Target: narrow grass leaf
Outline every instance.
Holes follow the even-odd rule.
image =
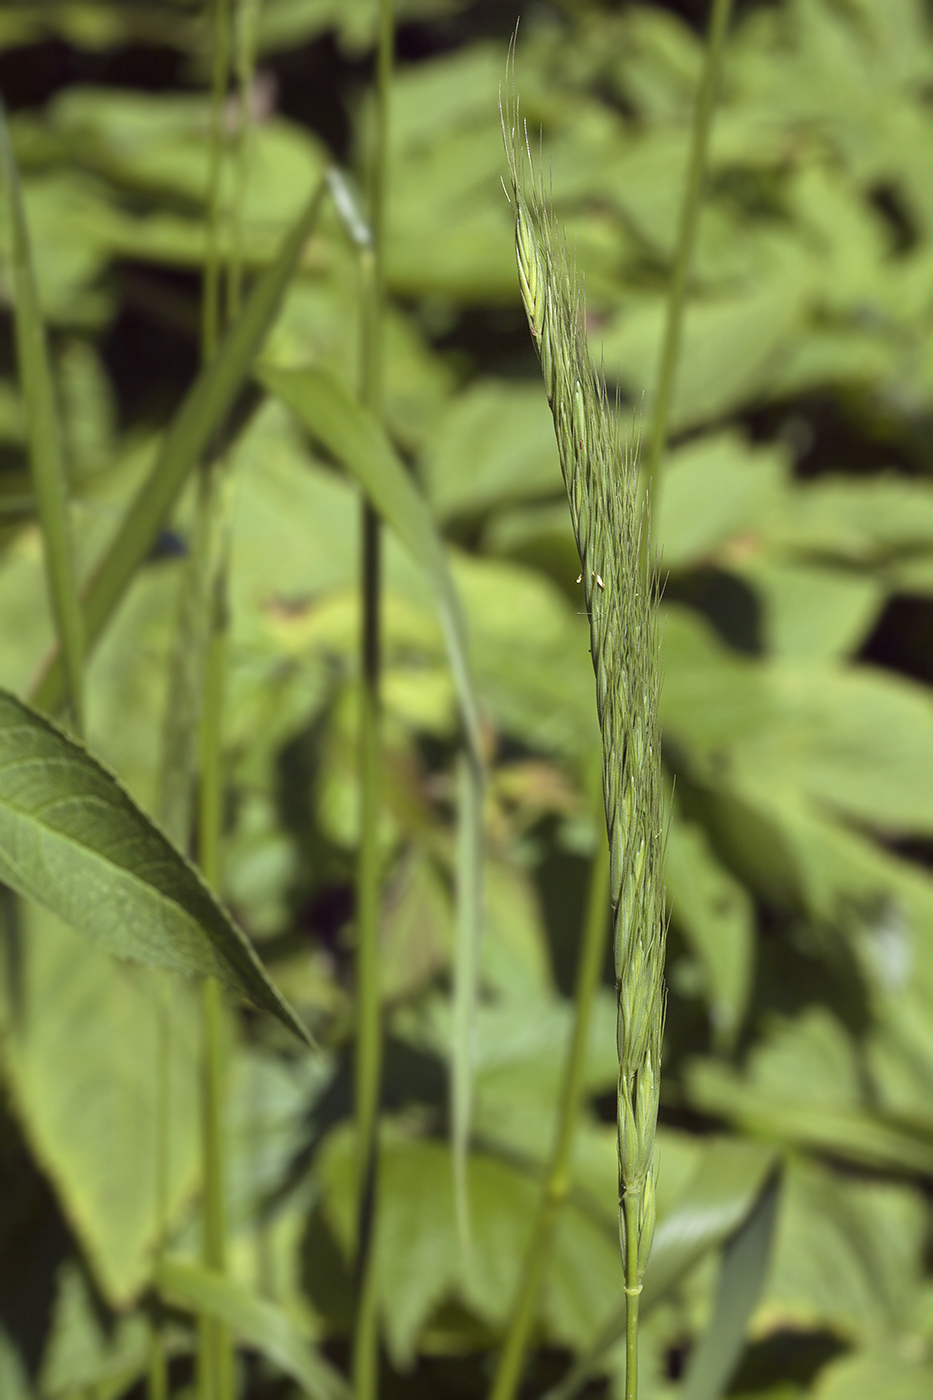
[[[747,1218],[725,1248],[712,1319],[700,1342],[691,1355],[682,1388],[682,1400],[719,1400],[728,1388],[744,1348],[747,1325],[760,1297],[767,1273],[776,1221],[779,1198],[779,1174],[772,1173]]]
[[[748,1217],[776,1160],[773,1148],[736,1138],[721,1138],[710,1145],[693,1180],[676,1206],[658,1225],[644,1279],[641,1308],[642,1316],[659,1302],[708,1251],[723,1244]],[[578,1394],[608,1352],[625,1333],[625,1300],[621,1297],[589,1350],[580,1357],[558,1386],[548,1393],[547,1400],[569,1400]]]
[[[139,809],[116,780],[87,751],[9,693],[0,691],[0,879],[18,892],[31,897],[116,956],[189,974],[213,976],[277,1018],[309,1044],[308,1032],[271,981],[244,934],[234,924],[193,867]]]
[[[319,369],[288,370],[267,368],[260,374],[262,384],[295,412],[309,432],[356,478],[372,502],[428,576],[438,608],[458,696],[468,750],[461,776],[462,822],[458,851],[458,912],[455,955],[454,1038],[452,1049],[452,1138],[458,1216],[462,1240],[469,1238],[465,1163],[468,1144],[473,1071],[472,1046],[476,999],[476,974],[482,925],[483,881],[482,825],[484,770],[477,706],[470,676],[465,623],[444,545],[426,502],[374,417],[327,372]]]
[[[24,404],[32,479],[42,536],[50,603],[61,657],[64,689],[76,732],[83,730],[83,622],[77,587],[61,431],[19,177],[11,145],[5,110],[0,102],[0,161],[5,181],[11,233],[15,335],[18,366]]]
[[[475,756],[481,753],[478,712],[470,676],[465,625],[444,545],[424,498],[374,417],[325,369],[311,368],[294,370],[264,367],[258,377],[268,390],[294,411],[309,432],[356,478],[375,507],[426,572],[433,588],[448,650],[468,743]]]
[[[154,467],[130,507],[118,535],[93,574],[85,592],[85,619],[88,647],[98,640],[135,572],[148,553],[181,492],[190,470],[202,455],[228,413],[251,368],[299,264],[302,252],[317,220],[325,189],[322,183],[284,241],[278,255],[257,280],[248,297],[242,315],[224,339],[211,363],[201,372],[165,433]],[[56,649],[33,693],[34,702],[42,709],[52,710],[62,701],[63,677],[60,655]]]
[[[275,1304],[259,1297],[243,1284],[194,1264],[166,1260],[159,1268],[157,1275],[158,1288],[168,1303],[200,1313],[206,1313],[231,1328],[249,1345],[254,1347],[295,1381],[310,1400],[348,1400],[350,1392],[344,1380],[302,1335],[284,1310]]]

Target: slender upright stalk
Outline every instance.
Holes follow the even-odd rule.
[[[592,865],[584,929],[577,971],[572,1038],[564,1068],[555,1136],[547,1172],[545,1188],[538,1209],[512,1309],[509,1326],[491,1394],[491,1400],[513,1400],[521,1380],[523,1366],[554,1230],[571,1185],[571,1153],[584,1089],[586,1053],[592,1008],[599,982],[605,950],[609,908],[609,847],[602,842]]]
[[[504,130],[511,177],[520,288],[532,336],[538,353],[551,409],[581,567],[580,580],[590,625],[590,642],[603,753],[603,793],[608,835],[618,1009],[617,1032],[619,1067],[617,1102],[621,1246],[629,1320],[629,1400],[637,1388],[637,1314],[641,1280],[653,1238],[655,1215],[656,1137],[665,1000],[663,974],[666,934],[659,718],[660,661],[656,627],[657,594],[653,564],[645,541],[646,512],[639,504],[637,461],[620,431],[617,410],[589,356],[584,331],[586,320],[582,291],[568,259],[566,244],[541,186],[529,173],[530,151],[520,140],[516,110]]]
[[[639,1218],[640,1196],[631,1191],[625,1191],[622,1202],[624,1224],[623,1235],[626,1308],[625,1356],[626,1363],[625,1400],[637,1400],[638,1390],[638,1334],[639,1302],[642,1289],[639,1265]]]
[[[62,437],[45,329],[42,317],[24,202],[4,109],[0,101],[0,163],[9,213],[14,299],[14,328],[18,370],[24,405],[32,484],[41,531],[49,602],[62,658],[68,723],[79,738],[84,728],[83,676],[85,643],[83,612],[78,592]]]
[[[210,159],[208,182],[208,217],[201,315],[202,358],[207,364],[214,358],[220,333],[220,296],[222,265],[220,250],[221,232],[220,205],[224,143],[224,111],[231,66],[231,0],[208,0],[212,15],[212,65]]]
[[[380,878],[378,836],[381,797],[380,642],[381,541],[379,519],[369,503],[363,503],[361,525],[361,609],[359,731],[360,829],[356,886],[356,1011],[355,1092],[358,1221],[356,1273],[357,1294],[352,1356],[352,1378],[356,1400],[373,1400],[378,1392],[378,1335],[373,1241],[377,1206],[378,1170],[378,1121],[382,1060],[378,931]],[[382,312],[384,289],[383,261],[388,142],[388,109],[393,57],[394,28],[392,0],[380,0],[375,97],[375,128],[369,186],[369,208],[372,245],[362,251],[361,400],[377,416],[381,416],[383,367]]]
[[[222,803],[221,749],[221,714],[226,652],[226,616],[223,577],[215,561],[221,466],[215,456],[201,463],[198,493],[195,566],[203,605],[200,618],[201,644],[206,642],[199,709],[197,841],[199,863],[207,882],[217,889],[221,875],[220,842]],[[202,992],[202,1060],[201,1115],[203,1187],[202,1218],[202,1256],[205,1267],[222,1274],[226,1269],[225,1162],[226,1033],[223,997],[217,979],[208,978]],[[202,361],[208,365],[216,354],[221,328],[220,290],[223,267],[221,255],[221,191],[224,160],[224,112],[231,65],[231,0],[213,0],[213,48],[210,156],[206,250],[202,304]],[[233,1348],[228,1326],[203,1313],[199,1318],[198,1379],[199,1400],[233,1400],[235,1386]]]
[[[725,40],[733,0],[711,0],[711,15],[703,69],[692,127],[691,145],[673,268],[669,288],[664,336],[646,461],[646,479],[655,512],[658,504],[661,465],[667,442],[689,280],[697,232],[712,120],[719,84]]]
[[[155,1167],[155,1193],[156,1243],[154,1253],[155,1272],[159,1268],[164,1252],[169,1211],[169,1186],[171,1155],[170,1144],[171,1120],[171,1034],[168,979],[164,970],[153,970],[157,991],[157,1037],[156,1100],[157,1145]],[[159,1297],[154,1297],[152,1303],[147,1391],[147,1400],[169,1400],[169,1378],[163,1331],[162,1305]]]

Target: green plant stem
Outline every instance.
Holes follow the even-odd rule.
[[[210,455],[201,464],[198,498],[197,555],[195,567],[205,606],[201,630],[206,649],[199,709],[198,859],[206,882],[217,890],[220,880],[220,840],[223,796],[221,764],[221,718],[225,663],[224,575],[215,561],[215,517],[219,504],[221,463]],[[203,1198],[202,1209],[202,1258],[207,1268],[223,1275],[226,1265],[225,1170],[224,1114],[226,1065],[226,1033],[222,993],[216,978],[206,979],[202,996],[203,1053],[201,1090]],[[230,0],[213,0],[212,112],[206,249],[202,305],[202,363],[209,366],[216,354],[221,332],[220,291],[223,266],[220,249],[221,203],[224,145],[224,107],[230,74],[232,17]],[[228,1326],[203,1312],[199,1316],[199,1353],[198,1380],[200,1400],[234,1400],[233,1350]]]
[[[571,1154],[585,1083],[586,1055],[592,1009],[604,961],[609,920],[609,849],[603,841],[592,865],[585,921],[576,979],[573,1032],[564,1070],[555,1135],[543,1196],[539,1205],[491,1395],[491,1400],[513,1400],[520,1384],[525,1356],[555,1227],[571,1186]]]
[[[84,696],[83,677],[85,644],[83,612],[78,590],[69,506],[69,494],[58,408],[33,259],[25,206],[3,104],[0,99],[0,161],[9,214],[17,369],[23,399],[31,478],[42,535],[44,563],[49,603],[61,654],[68,723],[78,738],[84,729]]]
[[[379,517],[368,502],[362,505],[360,594],[362,610],[359,721],[360,831],[356,887],[357,981],[355,1091],[357,1150],[357,1296],[352,1353],[352,1381],[357,1400],[373,1400],[378,1392],[378,1333],[374,1243],[378,1182],[378,1122],[382,1067],[382,1042],[378,934],[379,906],[379,821],[381,798],[380,642],[381,543]],[[361,401],[377,418],[381,418],[383,389],[382,313],[384,292],[383,253],[388,142],[388,107],[393,58],[394,24],[392,0],[380,0],[376,75],[374,147],[370,173],[369,209],[372,245],[362,250]]]
[[[220,331],[220,294],[222,263],[220,252],[221,221],[220,212],[224,141],[224,109],[231,64],[231,0],[212,0],[212,31],[213,51],[211,97],[211,128],[208,184],[205,265],[201,311],[202,319],[201,327],[202,357],[204,363],[210,363],[216,352]]]
[[[665,328],[645,471],[645,481],[651,496],[653,511],[657,511],[662,460],[666,449],[686,303],[687,287],[693,260],[713,113],[718,89],[732,0],[712,0],[709,31],[693,123],[689,161],[678,232],[674,264],[668,294]]]
[[[626,1369],[625,1400],[637,1400],[638,1388],[638,1332],[639,1304],[642,1287],[639,1276],[639,1219],[641,1203],[641,1194],[630,1190],[624,1194],[622,1205],[625,1227],[625,1242],[624,1259],[626,1314]]]
[[[158,1273],[164,1254],[169,1212],[169,1189],[171,1158],[170,1142],[171,1122],[171,1034],[168,980],[163,969],[156,969],[152,974],[157,980],[157,1056],[156,1079],[157,1102],[156,1106],[158,1141],[155,1165],[155,1191],[156,1243],[154,1251],[154,1273]],[[153,1298],[150,1326],[150,1348],[147,1387],[148,1400],[169,1400],[168,1368],[165,1349],[162,1305],[158,1298]]]
[[[215,978],[207,978],[202,988],[202,1011],[204,1035],[202,1070],[202,1156],[204,1183],[202,1214],[202,1256],[205,1267],[219,1274],[225,1273],[226,1257],[224,1104],[225,1094],[225,1033],[223,1000],[220,985]],[[203,1313],[199,1316],[199,1394],[206,1400],[228,1400],[234,1393],[233,1359],[229,1329],[215,1318]]]

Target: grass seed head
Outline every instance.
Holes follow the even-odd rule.
[[[618,1117],[620,1193],[637,1197],[639,1272],[645,1267],[654,1227],[655,1140],[660,1087],[660,1065],[665,1006],[663,972],[666,926],[663,875],[663,830],[658,709],[660,670],[656,623],[657,591],[646,548],[647,508],[640,500],[636,456],[620,433],[618,406],[610,400],[603,375],[593,368],[585,339],[585,299],[539,176],[535,175],[526,131],[519,132],[518,105],[512,101],[502,115],[514,213],[519,281],[532,339],[541,362],[579,556],[588,613],[603,752],[603,784],[610,853],[618,1007]]]

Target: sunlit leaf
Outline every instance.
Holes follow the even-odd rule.
[[[245,936],[222,909],[195,870],[142,813],[116,781],[83,749],[15,698],[0,691],[0,878],[20,893],[31,896],[114,955],[191,974],[213,976],[278,1017],[304,1040],[308,1033],[274,987]]]

